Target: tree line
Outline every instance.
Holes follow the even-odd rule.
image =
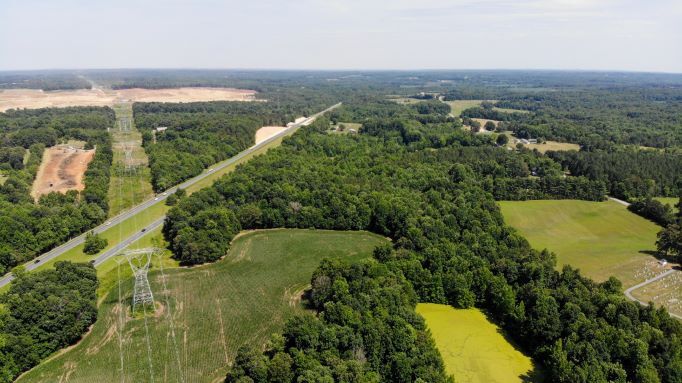
[[[95,268],[91,265],[61,261],[56,263],[53,269],[29,273],[17,271],[8,292],[0,295],[0,303],[2,307],[0,314],[0,382],[12,382],[21,373],[28,370],[59,349],[75,343],[80,339],[97,317],[96,290],[98,283]]]
[[[609,150],[548,152],[548,156],[558,162],[573,175],[587,177],[593,180],[604,181],[610,195],[626,200],[645,197],[664,196],[678,196],[682,185],[682,154],[679,150],[671,149],[664,151],[634,149],[636,148],[614,148]]]
[[[476,172],[477,162],[471,164],[454,154],[466,147],[455,140],[450,144],[452,153],[440,158],[431,147],[418,148],[403,138],[400,129],[379,125],[358,136],[327,135],[329,120],[321,119],[284,142],[283,146],[253,160],[207,188],[183,199],[169,211],[163,231],[177,259],[189,264],[212,261],[226,254],[232,234],[242,229],[289,227],[346,230],[367,230],[393,238],[393,246],[375,251],[376,266],[407,280],[421,302],[447,303],[457,307],[478,307],[487,311],[515,342],[542,364],[552,382],[605,381],[670,382],[680,381],[682,326],[661,309],[640,306],[624,298],[620,282],[613,278],[603,283],[595,283],[569,267],[556,272],[553,253],[535,250],[514,230],[506,225],[491,193],[485,190]],[[326,284],[315,278],[329,273],[324,265],[311,280],[314,292],[326,297],[317,308],[321,318],[303,327],[321,330],[293,331],[304,318],[293,319],[286,327],[283,344],[269,347],[263,354],[244,351],[227,377],[228,381],[264,381],[265,371],[286,370],[280,366],[292,366],[292,372],[281,381],[304,380],[310,366],[325,377],[341,376],[354,359],[362,361],[358,367],[366,377],[375,374],[383,381],[415,381],[424,370],[439,371],[440,361],[433,358],[420,364],[405,356],[389,337],[373,336],[396,323],[390,318],[378,318],[363,328],[361,359],[345,343],[310,343],[330,323],[354,329],[353,313],[366,307],[352,301],[351,285],[382,286],[381,278],[389,272],[370,273],[365,281],[363,265],[348,266],[361,281],[344,276],[349,288],[347,295],[341,278],[331,276]],[[496,162],[502,173],[518,172],[518,167],[503,154],[484,159]],[[338,299],[319,291],[338,279]],[[507,151],[479,141],[482,154],[487,150]],[[381,364],[371,364],[367,355],[383,355]],[[353,105],[342,111],[352,117]],[[410,328],[420,330],[416,321]]]

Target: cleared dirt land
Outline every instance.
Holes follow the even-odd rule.
[[[198,88],[144,89],[103,90],[99,89],[59,91],[47,91],[28,89],[13,89],[0,91],[0,112],[16,108],[34,108],[80,106],[110,106],[117,102],[125,101],[156,102],[183,102],[206,101],[247,101],[254,100],[255,91],[249,90],[229,88]]]
[[[535,249],[548,249],[557,254],[557,265],[558,269],[567,264],[580,269],[585,275],[597,281],[604,281],[614,275],[621,280],[626,288],[650,278],[663,271],[654,257],[647,253],[655,250],[656,234],[661,228],[650,221],[628,211],[626,207],[613,201],[597,202],[570,200],[505,201],[498,202],[506,222],[521,232]]]
[[[416,312],[423,316],[445,363],[447,373],[454,376],[456,382],[482,383],[533,382],[533,364],[530,358],[519,351],[505,339],[497,326],[487,320],[484,314],[476,309],[456,309],[448,305],[421,303],[416,306]]]
[[[287,128],[283,126],[266,126],[257,130],[255,138],[255,143],[258,144],[279,133],[285,130]]]
[[[312,274],[323,258],[353,261],[370,257],[375,246],[385,243],[386,239],[368,232],[340,232],[317,230],[281,230],[253,231],[237,237],[225,259],[209,265],[191,268],[168,268],[162,270],[158,259],[154,261],[148,277],[159,311],[147,317],[147,331],[144,318],[129,316],[133,284],[127,263],[112,270],[114,279],[121,272],[120,287],[117,281],[101,303],[97,321],[90,332],[79,344],[47,360],[21,377],[18,382],[215,382],[224,380],[227,364],[231,363],[239,347],[244,344],[261,345],[274,333],[281,331],[284,322],[293,315],[303,311],[300,301],[303,293],[309,285]]]
[[[31,194],[36,201],[40,196],[53,192],[57,192],[64,193],[70,190],[76,190],[80,191],[84,189],[83,177],[88,165],[94,156],[96,150],[85,150],[69,145],[58,145],[45,150],[43,156],[42,161],[32,188]]]

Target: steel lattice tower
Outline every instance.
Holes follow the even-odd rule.
[[[134,292],[132,304],[132,311],[133,315],[138,304],[143,304],[141,305],[150,304],[154,307],[154,299],[148,279],[147,275],[151,261],[152,255],[157,252],[157,248],[143,248],[145,249],[130,250],[125,253],[125,255],[132,270],[135,278]]]

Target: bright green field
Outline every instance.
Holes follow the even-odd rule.
[[[301,311],[300,297],[309,284],[312,273],[324,257],[352,261],[370,257],[374,247],[385,242],[384,238],[367,232],[341,232],[314,230],[280,230],[250,232],[238,237],[226,258],[213,264],[191,268],[161,269],[156,261],[148,277],[157,303],[157,312],[147,317],[148,337],[143,316],[133,320],[129,314],[133,280],[128,276],[121,279],[121,297],[117,282],[99,308],[99,318],[92,330],[78,345],[44,362],[20,378],[19,382],[151,382],[169,382],[208,382],[221,381],[238,348],[243,344],[262,345],[272,334],[280,331],[284,322],[294,314]],[[125,367],[121,378],[121,359]],[[121,265],[121,273],[129,266]],[[150,352],[148,357],[147,338]]]
[[[421,303],[417,305],[416,311],[423,316],[439,350],[444,360],[447,374],[454,376],[456,382],[481,383],[487,383],[528,382],[531,378],[533,367],[531,359],[520,352],[504,338],[497,326],[488,321],[484,314],[476,309],[456,309],[447,305]]]
[[[455,100],[451,101],[443,101],[451,107],[451,114],[454,116],[459,117],[463,110],[474,107],[480,106],[480,104],[487,100]]]
[[[598,281],[603,281],[612,275],[618,277],[626,288],[647,279],[647,268],[656,260],[642,251],[655,251],[656,234],[661,228],[652,222],[630,212],[624,206],[612,201],[604,202],[595,202],[571,200],[541,200],[539,201],[503,201],[499,203],[506,222],[520,231],[535,249],[546,249],[556,253],[559,268],[566,264],[578,268],[586,275]]]

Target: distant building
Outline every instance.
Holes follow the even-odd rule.
[[[163,132],[167,130],[169,128],[167,127],[157,127],[156,130],[158,132]]]
[[[357,130],[352,128],[348,129],[348,132],[351,134],[356,134],[357,132]]]
[[[537,144],[537,139],[528,139],[528,141],[527,139],[528,143],[533,144]]]

